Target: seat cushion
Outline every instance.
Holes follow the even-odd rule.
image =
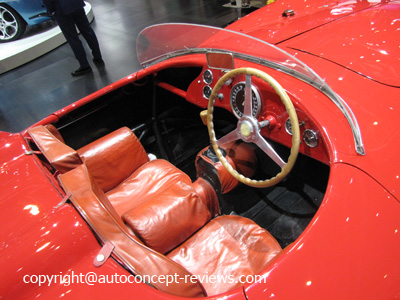
[[[125,213],[122,217],[125,222],[142,241],[149,247],[161,253],[166,253],[187,239],[207,222],[211,219],[211,214],[207,207],[200,198],[193,187],[181,181],[179,181],[137,207]]]
[[[259,274],[266,267],[270,260],[283,250],[270,233],[260,227],[249,219],[238,216],[228,215],[230,216],[221,216],[212,220],[194,235],[181,245],[166,255],[171,259],[184,267],[193,274],[205,280],[201,281],[208,295],[215,295],[243,285],[239,280],[243,280],[243,276]],[[213,281],[207,282],[207,276],[211,275],[224,276],[230,279],[217,284]]]
[[[186,269],[159,253],[147,247],[136,237],[129,232],[127,228],[108,201],[101,189],[90,175],[85,165],[82,165],[58,177],[65,191],[72,193],[70,200],[77,210],[91,227],[98,239],[103,243],[109,242],[115,247],[112,252],[112,256],[117,260],[123,263],[124,267],[134,274],[142,278],[157,289],[166,293],[178,296],[190,298],[205,297],[204,289],[199,282],[192,280],[176,280],[171,282],[170,280],[147,280],[148,278],[153,279],[161,278],[161,276],[173,278],[190,278],[191,274]],[[136,298],[134,294],[132,298]]]
[[[139,168],[130,176],[128,178],[115,188],[106,193],[108,198],[121,217],[126,212],[138,206],[142,203],[153,197],[168,187],[171,186],[180,181],[189,185],[191,181],[190,177],[167,161],[160,159],[150,161]]]

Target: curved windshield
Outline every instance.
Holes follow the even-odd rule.
[[[202,25],[174,23],[156,25],[145,28],[138,36],[136,45],[138,58],[140,63],[144,68],[167,59],[175,57],[200,53],[207,53],[216,51],[230,53],[234,58],[238,58],[253,62],[273,68],[306,82],[313,86],[328,96],[339,108],[345,116],[349,123],[355,140],[355,146],[357,153],[364,155],[365,153],[358,124],[352,112],[346,103],[311,69],[292,55],[271,44],[244,34],[225,29]]]

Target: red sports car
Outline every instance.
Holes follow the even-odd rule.
[[[1,163],[1,299],[250,299],[394,299],[400,297],[400,165],[397,152],[400,145],[400,132],[395,121],[399,117],[400,79],[400,1],[283,1],[279,0],[244,17],[224,29],[190,24],[163,24],[146,28],[137,38],[137,54],[143,69],[51,115],[18,134],[0,133]]]

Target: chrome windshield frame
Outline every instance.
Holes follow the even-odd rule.
[[[188,55],[199,54],[206,54],[210,52],[218,52],[229,53],[235,58],[265,66],[284,73],[309,84],[327,96],[341,111],[347,120],[352,131],[355,144],[355,149],[358,154],[365,155],[365,150],[359,126],[355,116],[346,102],[336,93],[329,86],[321,77],[305,64],[287,52],[273,45],[261,40],[245,34],[226,29],[203,25],[180,23],[168,23],[164,24],[154,25],[146,28],[140,33],[137,39],[137,52],[139,61],[144,69],[145,68],[169,59]],[[140,46],[143,39],[151,46],[150,40],[146,35],[146,31],[160,28],[164,28],[167,26],[182,26],[201,28],[217,33],[218,32],[228,33],[234,35],[238,35],[242,38],[247,38],[251,41],[267,47],[280,54],[285,58],[284,63],[271,59],[253,56],[249,54],[236,51],[232,49],[228,50],[219,48],[196,46],[196,47],[184,45],[179,49],[168,52],[159,51],[154,57],[144,59],[141,56],[142,52]],[[171,40],[165,40],[167,44]],[[160,44],[159,39],[156,44]],[[166,45],[165,49],[170,48]],[[175,47],[169,47],[172,49]]]

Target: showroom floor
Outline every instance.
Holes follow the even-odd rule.
[[[144,1],[134,0],[90,0],[95,18],[92,25],[98,37],[106,65],[104,69],[97,69],[93,66],[93,73],[82,77],[73,77],[69,74],[78,67],[77,63],[69,46],[65,44],[46,54],[16,69],[0,75],[0,131],[17,132],[22,130],[57,110],[140,69],[135,52],[135,43],[138,33],[144,28],[153,24],[169,22],[177,22],[196,23],[222,27],[248,12],[252,10],[240,10],[226,5],[230,0],[148,0]]]

